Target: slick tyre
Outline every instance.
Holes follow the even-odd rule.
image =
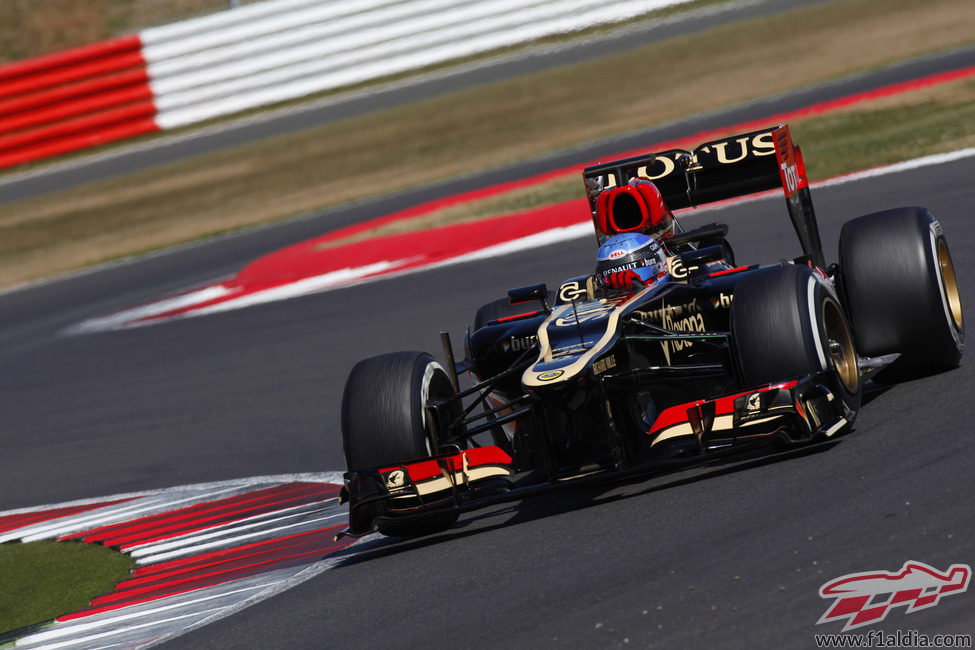
[[[745,279],[736,287],[730,315],[733,348],[743,386],[747,388],[802,377],[825,370],[834,373],[834,386],[847,414],[847,424],[851,424],[861,404],[862,388],[852,334],[843,310],[828,284],[823,278],[805,266],[783,265],[762,270]]]
[[[428,354],[420,352],[397,352],[362,360],[352,369],[343,393],[341,417],[344,454],[349,471],[362,470],[392,465],[432,455],[437,449],[425,407],[428,400],[447,400],[456,394],[444,368]],[[379,527],[382,534],[412,536],[431,533],[450,527],[457,519],[457,513],[444,513],[443,516],[417,524]]]
[[[926,209],[919,207],[904,207],[858,217],[843,225],[839,242],[840,276],[857,347],[861,354],[871,357],[894,353],[902,354],[890,370],[897,376],[911,376],[950,369],[959,365],[964,345],[964,327],[960,295],[947,243],[940,225]]]

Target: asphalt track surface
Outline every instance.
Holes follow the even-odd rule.
[[[343,564],[279,596],[175,640],[172,647],[440,647],[814,647],[813,634],[839,631],[839,624],[814,625],[830,603],[817,596],[820,585],[845,573],[898,569],[909,559],[944,569],[955,563],[975,564],[971,424],[974,363],[968,358],[958,370],[871,391],[853,432],[830,444],[794,453],[724,462],[615,486],[570,490],[464,516],[453,531],[416,541],[366,541]],[[543,280],[551,285],[591,268],[595,243],[587,238],[497,260],[469,263],[245,310],[132,330],[73,337],[57,336],[65,325],[233,271],[255,255],[301,237],[301,228],[322,230],[329,214],[281,227],[223,239],[0,297],[0,510],[162,487],[251,476],[342,469],[338,408],[342,386],[351,366],[362,357],[398,349],[425,349],[438,354],[440,328],[459,339],[478,305],[501,296],[506,288]],[[940,218],[952,247],[964,304],[975,306],[975,229],[970,219],[975,158],[813,191],[829,261],[843,220],[874,210],[900,205],[926,205]],[[780,198],[690,216],[685,223],[727,221],[738,260],[770,263],[799,253]],[[973,633],[970,592],[913,615],[895,609],[876,630],[916,629],[925,634]],[[359,219],[405,201],[402,195],[360,207]],[[706,125],[691,123],[686,134]]]

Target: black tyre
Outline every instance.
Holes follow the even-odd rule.
[[[730,313],[732,340],[743,385],[750,387],[801,377],[824,370],[835,372],[835,383],[851,424],[860,407],[862,388],[851,330],[841,306],[825,279],[804,266],[784,265],[763,270],[745,279],[736,287]]]
[[[866,215],[847,222],[842,228],[839,245],[841,283],[857,346],[862,355],[873,357],[897,352],[902,355],[893,367],[908,375],[945,370],[959,366],[964,346],[964,328],[960,295],[947,243],[940,225],[926,209],[919,207],[904,207]]]
[[[346,383],[342,404],[342,424],[343,446],[348,470],[353,471],[392,465],[434,454],[437,449],[425,407],[428,400],[447,400],[455,395],[451,381],[442,367],[428,354],[420,352],[397,352],[362,360],[354,367]],[[389,535],[418,535],[439,531],[452,525],[457,519],[457,513],[445,513],[442,517],[412,525],[391,525],[379,528],[381,533]]]

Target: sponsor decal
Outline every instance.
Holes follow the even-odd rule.
[[[645,311],[634,311],[633,314],[638,318],[647,322],[658,324],[662,324],[665,316],[681,318],[687,314],[699,313],[701,309],[696,298],[687,304],[669,306],[664,303],[658,308]]]
[[[601,271],[602,276],[604,279],[611,274],[621,272],[619,271],[631,270],[650,266],[649,260],[638,260],[605,269]]]
[[[772,132],[768,131],[751,137],[741,137],[731,140],[716,143],[711,147],[704,147],[698,150],[695,162],[699,160],[702,154],[709,154],[713,153],[718,163],[723,164],[732,164],[743,160],[750,155],[759,157],[775,154],[775,145]],[[729,145],[732,149],[729,154]]]
[[[967,590],[971,576],[971,566],[963,564],[952,564],[944,573],[919,561],[907,561],[898,572],[874,571],[850,574],[836,578],[822,585],[819,591],[820,598],[836,599],[816,624],[845,620],[844,631],[883,621],[894,607],[906,606],[905,614],[937,606],[944,596],[961,594]]]
[[[681,332],[706,332],[703,316],[699,313],[680,319],[675,319],[669,314],[664,314],[662,318],[662,326],[666,329]],[[687,340],[666,340],[661,342],[667,365],[671,365],[671,352],[678,352],[693,346],[693,341]]]
[[[787,190],[790,195],[799,189],[799,176],[796,165],[783,162],[780,166],[781,171]]]
[[[718,294],[710,297],[710,302],[713,308],[718,309],[729,309],[734,297],[732,293],[731,295],[721,292]]]
[[[615,359],[615,355],[610,355],[593,363],[593,372],[597,375],[601,374],[610,369],[614,368],[617,364]]]
[[[745,411],[749,413],[753,413],[761,410],[761,393],[757,392],[752,394],[747,397],[745,405]]]
[[[552,371],[549,371],[538,374],[537,379],[540,381],[551,381],[556,379],[560,377],[564,374],[564,370],[556,370]]]
[[[530,349],[537,344],[537,336],[533,335],[525,337],[512,337],[501,342],[502,351],[506,353],[513,351],[517,352]]]
[[[714,143],[700,148],[693,152],[676,151],[669,155],[656,156],[653,161],[636,169],[636,175],[653,181],[669,176],[677,170],[677,158],[690,155],[688,171],[700,169],[707,164],[715,164],[726,165],[740,162],[750,156],[758,157],[775,155],[775,144],[772,130],[757,134]],[[615,179],[609,175],[606,179],[605,187],[615,186]]]
[[[386,475],[386,487],[390,492],[401,491],[406,487],[406,474],[404,470],[394,470]]]

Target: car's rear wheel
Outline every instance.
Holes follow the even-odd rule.
[[[926,209],[918,207],[904,207],[858,217],[843,225],[839,243],[841,285],[845,296],[858,350],[864,355],[873,357],[893,353],[902,354],[891,369],[897,374],[913,375],[950,369],[959,365],[964,345],[964,327],[960,295],[947,243],[940,225]]]
[[[359,362],[352,370],[346,384],[342,402],[342,429],[344,453],[349,471],[357,471],[388,466],[432,455],[437,452],[437,443],[426,409],[428,401],[445,401],[455,396],[451,381],[442,367],[428,354],[420,352],[397,352],[370,358]],[[452,525],[457,519],[457,513],[445,513],[439,517],[416,524],[391,524],[380,527],[379,532],[388,535],[419,535],[439,531]]]
[[[731,309],[732,341],[743,386],[747,388],[803,377],[826,370],[834,374],[837,396],[842,402],[848,425],[852,423],[861,404],[862,388],[853,338],[842,307],[824,279],[806,266],[785,265],[765,269],[745,279],[736,287]]]

